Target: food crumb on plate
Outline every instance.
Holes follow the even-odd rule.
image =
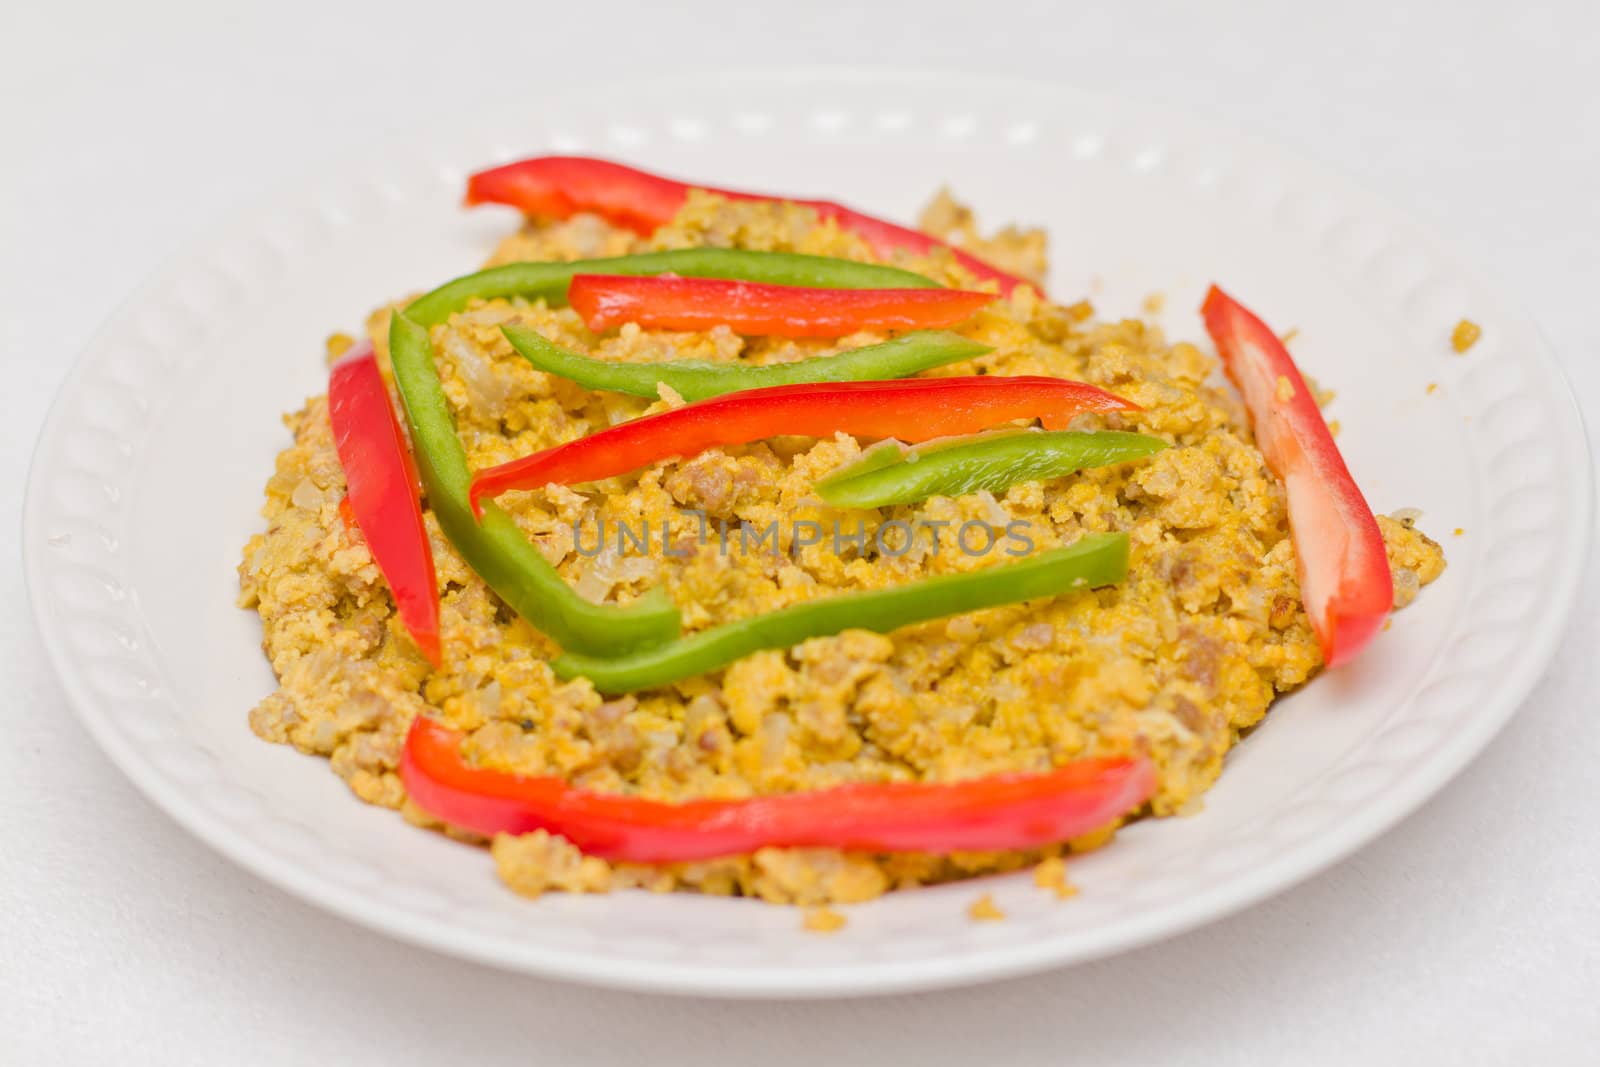
[[[491,853],[502,880],[513,890],[524,897],[536,898],[548,891],[575,893],[606,893],[612,888],[612,867],[603,860],[585,855],[567,839],[539,830],[523,835],[497,834],[491,842]]]
[[[1439,387],[1437,382],[1431,382],[1427,384],[1425,391],[1426,395],[1432,395],[1437,392]]]
[[[1453,530],[1453,535],[1458,537],[1464,535],[1464,528],[1458,527]]]
[[[1060,857],[1051,857],[1040,862],[1034,869],[1033,880],[1035,886],[1053,891],[1059,899],[1067,899],[1077,895],[1079,889],[1068,880],[1066,862]]]
[[[1292,327],[1281,335],[1280,340],[1282,344],[1286,347],[1297,338],[1300,332],[1299,327]]]
[[[1402,608],[1413,601],[1422,587],[1437,579],[1445,568],[1445,561],[1440,545],[1417,528],[1416,523],[1421,516],[1419,508],[1401,508],[1389,516],[1376,516],[1384,540],[1392,576],[1395,608]]]
[[[968,917],[976,921],[999,921],[1006,919],[1006,914],[995,902],[991,894],[985,893],[976,899],[968,908]]]
[[[331,364],[340,358],[356,345],[356,340],[348,334],[341,332],[337,332],[328,336],[325,342],[326,361]]]
[[[845,927],[848,922],[847,917],[841,913],[825,906],[819,906],[805,911],[802,924],[804,929],[810,932],[828,934],[836,932]]]
[[[1451,336],[1451,344],[1455,352],[1459,354],[1465,354],[1480,339],[1482,331],[1480,326],[1468,319],[1463,318],[1456,325]]]
[[[1142,304],[1143,311],[1150,316],[1159,315],[1165,306],[1165,293],[1159,292],[1153,292],[1146,296]]]

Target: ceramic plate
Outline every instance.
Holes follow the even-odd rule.
[[[1537,329],[1453,252],[1380,201],[1293,154],[1167,109],[1042,85],[910,76],[762,73],[608,89],[517,106],[466,127],[430,120],[238,218],[145,287],[102,330],[65,383],[38,445],[23,524],[28,580],[43,638],[72,704],[109,755],[150,798],[223,854],[310,902],[410,942],[517,970],[635,989],[732,995],[838,995],[946,986],[1098,957],[1164,937],[1244,908],[1334,862],[1403,817],[1457,772],[1513,714],[1545,665],[1571,608],[1589,527],[1589,460],[1575,406]],[[1140,823],[1071,868],[1082,895],[1064,904],[1032,888],[1026,875],[902,893],[849,910],[849,928],[829,938],[801,932],[798,912],[748,901],[639,893],[523,900],[501,886],[487,856],[357,802],[323,762],[254,738],[245,714],[272,686],[256,615],[233,607],[239,549],[257,527],[262,486],[287,438],[278,416],[325,387],[321,340],[332,330],[358,331],[370,307],[473,269],[515,220],[501,209],[461,209],[463,175],[482,165],[539,152],[590,152],[723,184],[833,197],[906,221],[946,182],[992,225],[1013,219],[1050,230],[1055,295],[1091,297],[1103,315],[1137,314],[1146,296],[1161,293],[1170,335],[1204,341],[1196,307],[1214,279],[1282,328],[1299,328],[1293,349],[1307,371],[1339,393],[1331,411],[1350,465],[1378,511],[1415,507],[1448,551],[1449,569],[1360,661],[1287,698],[1236,751],[1198,816]],[[1450,350],[1450,329],[1463,316],[1482,324],[1483,340],[1464,357]],[[979,891],[992,891],[1009,920],[977,925],[964,912]]]

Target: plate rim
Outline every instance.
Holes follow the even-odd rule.
[[[289,181],[237,209],[165,258],[97,328],[57,388],[31,454],[21,521],[24,579],[37,631],[68,702],[97,744],[148,799],[196,837],[254,875],[325,911],[408,943],[505,969],[619,989],[727,997],[826,997],[918,991],[974,983],[1100,958],[1165,939],[1228,917],[1339,862],[1409,815],[1466,767],[1522,707],[1557,651],[1578,598],[1579,582],[1562,580],[1518,658],[1498,678],[1503,697],[1491,715],[1477,715],[1410,778],[1368,799],[1317,848],[1293,848],[1182,902],[1111,920],[1086,933],[1022,945],[974,946],[955,958],[854,962],[847,967],[798,965],[790,969],[697,961],[692,965],[634,959],[617,961],[557,946],[508,945],[480,930],[366,899],[301,867],[289,867],[260,844],[233,832],[224,817],[197,803],[112,726],[108,709],[73,669],[73,654],[45,601],[44,466],[64,431],[67,407],[118,324],[200,258],[271,209],[305,196],[360,155],[353,151],[309,177]],[[763,70],[748,68],[653,79],[648,84],[743,80],[760,83],[953,84],[1009,89],[1148,110],[1157,106],[1176,122],[1186,116],[1184,109],[1131,96],[1034,79],[949,74],[911,69],[871,71],[811,66]],[[1553,400],[1571,421],[1583,459],[1570,468],[1572,520],[1562,539],[1563,552],[1556,575],[1580,577],[1594,536],[1594,463],[1577,398],[1546,337],[1522,306],[1507,296],[1502,309],[1538,341],[1530,355],[1548,377]],[[1197,126],[1225,130],[1230,136],[1325,175],[1344,194],[1363,198],[1428,245],[1451,253],[1454,273],[1484,287],[1492,284],[1484,271],[1406,211],[1347,176],[1338,167],[1247,131],[1202,118]],[[393,136],[374,139],[368,150],[392,146]]]

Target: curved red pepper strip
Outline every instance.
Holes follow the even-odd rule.
[[[1213,285],[1201,310],[1208,330],[1219,350],[1227,373],[1243,395],[1261,452],[1285,486],[1291,531],[1296,549],[1302,598],[1328,667],[1350,660],[1377,633],[1393,604],[1392,577],[1378,524],[1342,458],[1313,395],[1279,337],[1255,315]]]
[[[471,483],[471,502],[476,511],[481,500],[510,490],[538,488],[551,483],[574,484],[620,475],[669,457],[687,457],[714,446],[746,443],[780,435],[830,437],[836,432],[914,442],[981,431],[1018,419],[1039,418],[1047,428],[1062,429],[1079,413],[1137,411],[1135,404],[1085,383],[1040,376],[962,376],[937,378],[799,384],[747,390],[719,396],[612,426],[580,439],[478,472]]]
[[[1055,843],[1107,826],[1147,800],[1156,785],[1153,767],[1143,759],[1099,759],[1078,761],[1045,773],[1000,775],[949,783],[850,784],[822,790],[727,800],[704,799],[673,803],[580,790],[555,777],[530,778],[474,766],[460,756],[461,734],[425,716],[417,716],[408,735],[399,770],[409,796],[423,810],[449,824],[482,834],[546,832],[563,836],[588,855],[615,861],[658,863],[702,860],[749,853],[764,847],[825,847],[860,851],[937,853],[1027,849]]]
[[[699,188],[735,200],[783,200],[814,209],[819,217],[863,238],[878,256],[887,257],[900,248],[924,256],[937,248],[945,248],[977,278],[995,280],[1006,295],[1026,280],[994,267],[974,255],[924,233],[871,216],[830,201],[795,199],[682,182],[603,159],[544,155],[477,172],[468,179],[465,204],[497,203],[516,207],[526,214],[564,219],[578,212],[590,212],[647,236],[676,215],[691,188]]]
[[[941,288],[909,289],[832,289],[766,284],[734,280],[670,276],[575,275],[568,289],[568,302],[596,333],[631,322],[650,329],[705,331],[724,324],[742,335],[837,338],[862,330],[912,330],[941,328],[958,324],[995,299],[992,294]]]
[[[339,510],[354,519],[390,589],[400,617],[426,658],[437,667],[441,661],[437,580],[428,535],[421,513],[416,470],[370,344],[362,344],[332,365],[329,377],[329,414],[338,455],[349,488]]]

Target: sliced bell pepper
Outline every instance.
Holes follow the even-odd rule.
[[[900,249],[924,256],[939,248],[947,249],[976,279],[997,281],[1001,292],[1008,295],[1018,284],[1031,284],[963,250],[924,233],[871,216],[830,201],[797,199],[682,182],[602,159],[546,155],[483,170],[469,177],[465,204],[497,203],[513,206],[529,215],[561,219],[582,211],[597,214],[608,221],[647,236],[672,219],[685,202],[689,190],[696,187],[732,200],[781,200],[813,209],[822,221],[832,221],[841,229],[861,236],[879,257],[887,258]]]
[[[818,847],[870,852],[947,853],[1030,849],[1059,842],[1109,826],[1144,803],[1154,791],[1156,774],[1147,760],[1122,758],[1079,760],[1045,772],[1004,774],[952,782],[856,783],[819,790],[733,799],[701,799],[675,803],[581,790],[558,778],[522,776],[472,765],[461,754],[462,733],[420,715],[409,730],[399,770],[411,801],[447,824],[485,835],[528,833],[541,830],[564,837],[588,855],[616,862],[657,863],[688,862],[749,853],[765,847]]]
[[[1206,326],[1221,355],[1226,373],[1242,393],[1262,455],[1285,486],[1290,526],[1296,552],[1302,600],[1328,667],[1348,661],[1376,635],[1393,605],[1392,577],[1382,536],[1374,516],[1344,462],[1311,391],[1277,334],[1247,309],[1213,285],[1201,309]]]
[[[362,343],[333,364],[329,373],[328,408],[336,450],[347,481],[347,493],[340,505],[341,515],[354,520],[391,592],[400,619],[431,664],[441,665],[438,584],[428,534],[421,512],[415,467],[370,343]]]
[[[917,331],[886,342],[836,354],[783,363],[756,365],[689,360],[646,362],[623,362],[591,358],[557,346],[529,327],[512,324],[501,328],[515,350],[541,371],[569,379],[586,388],[601,389],[650,398],[659,396],[659,385],[666,384],[686,400],[693,401],[754,388],[822,382],[896,379],[991,352],[988,346],[947,331]]]
[[[953,497],[982,490],[1000,491],[1022,482],[1054,478],[1078,471],[1146,457],[1169,447],[1162,439],[1142,434],[1116,431],[1085,432],[1024,430],[1015,432],[999,431],[979,436],[936,442],[910,450],[891,440],[873,448],[856,462],[838,470],[816,483],[817,494],[829,505],[853,508],[874,508],[917,502],[936,495]]]
[[[714,277],[770,284],[832,288],[942,288],[921,274],[886,266],[837,258],[791,253],[711,248],[692,248],[568,262],[515,262],[488,269],[453,280],[414,301],[406,308],[408,316],[423,326],[437,325],[475,300],[504,298],[543,299],[551,306],[565,306],[572,278],[579,274],[648,275],[671,273],[687,277]]]
[[[468,565],[523,618],[567,649],[598,654],[617,654],[675,638],[680,631],[680,614],[662,590],[656,588],[624,605],[600,605],[582,598],[565,582],[506,512],[492,505],[481,509],[481,523],[469,501],[470,471],[438,375],[427,330],[399,311],[392,315],[390,331],[391,362],[407,416],[428,501],[444,533]]]
[[[1080,413],[1134,411],[1137,405],[1085,383],[1040,376],[966,376],[888,381],[831,382],[763,388],[724,395],[615,425],[585,437],[477,473],[471,482],[472,503],[510,490],[593,481],[632,471],[665,458],[690,456],[711,447],[751,442],[778,435],[830,436],[837,432],[868,437],[918,441],[987,429],[1013,420],[1039,418],[1049,428],[1060,428]]]
[[[1038,553],[1028,558],[971,571],[942,575],[885,588],[805,601],[769,613],[717,626],[671,642],[612,659],[566,653],[551,664],[560,678],[586,677],[602,694],[618,694],[658,687],[713,671],[760,650],[789,647],[808,639],[856,628],[885,633],[907,625],[981,609],[1115,584],[1126,576],[1130,541],[1125,533],[1087,534],[1071,545]]]
[[[600,332],[631,322],[650,329],[702,331],[725,325],[740,334],[796,338],[840,337],[862,330],[912,330],[956,325],[995,299],[992,294],[950,289],[853,289],[800,287],[711,278],[578,274],[569,286],[568,301],[593,331]]]

